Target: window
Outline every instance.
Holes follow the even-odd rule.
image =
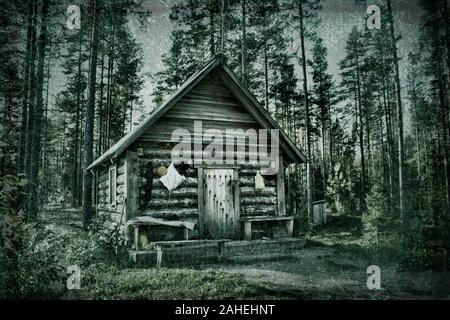
[[[109,203],[113,206],[117,205],[116,204],[116,167],[111,167],[109,170]]]

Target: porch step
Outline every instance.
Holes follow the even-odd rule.
[[[306,240],[297,238],[284,238],[283,239],[240,241],[232,241],[226,242],[224,247],[223,262],[239,262],[272,259],[276,257],[288,255],[291,251],[303,248]],[[185,248],[181,247],[164,249],[162,267],[175,266],[185,266],[218,263],[217,248],[209,246],[202,247],[197,245],[195,248]],[[147,251],[130,251],[130,255],[137,266],[144,267],[156,267],[157,254],[156,250],[149,250]]]

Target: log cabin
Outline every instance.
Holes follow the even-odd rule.
[[[286,213],[285,188],[285,173],[288,166],[294,163],[304,163],[308,160],[281,128],[220,57],[213,59],[191,77],[170,97],[135,128],[87,167],[95,176],[95,196],[96,214],[110,217],[130,239],[134,249],[159,241],[233,239],[254,239],[260,237],[274,237],[278,234],[292,237],[293,219]],[[194,132],[192,143],[200,142],[201,146],[211,143],[213,138],[207,129],[224,132],[228,129],[247,131],[278,130],[275,174],[262,176],[262,186],[255,186],[255,180],[265,165],[274,168],[272,157],[268,163],[247,161],[232,163],[196,163],[199,161],[185,161],[174,166],[176,173],[183,177],[183,182],[171,191],[161,181],[173,162],[173,150],[179,141],[174,140],[174,132],[180,128],[188,132]],[[250,142],[236,151],[236,158],[249,160],[249,153],[262,149],[262,139],[252,146]],[[199,121],[205,131],[198,132],[194,127]],[[238,155],[245,150],[247,155]],[[272,150],[273,146],[264,146]]]

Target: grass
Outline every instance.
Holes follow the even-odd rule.
[[[268,299],[276,297],[260,292],[240,275],[210,269],[206,270],[178,269],[125,269],[121,270],[113,268],[94,268],[88,271],[82,282],[81,289],[68,292],[63,299],[84,299],[115,300],[119,299],[136,300],[167,300],[188,299],[201,300],[216,299],[223,300],[246,299]]]

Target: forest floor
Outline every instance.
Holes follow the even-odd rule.
[[[304,248],[295,250],[286,255],[274,256],[258,256],[258,253],[248,254],[252,259],[234,259],[226,263],[210,264],[195,268],[139,269],[134,268],[118,270],[114,272],[97,273],[86,289],[78,293],[65,295],[65,299],[208,299],[389,299],[450,299],[450,272],[422,271],[401,271],[395,258],[388,258],[389,255],[372,255],[370,250],[363,246],[360,237],[359,218],[334,217],[333,222],[318,230]],[[381,290],[368,290],[366,283],[369,275],[365,272],[370,265],[378,265],[381,270]],[[67,222],[52,224],[54,228],[68,231],[80,229],[77,222]]]
[[[278,298],[297,299],[443,299],[450,299],[450,272],[422,271],[402,271],[394,257],[384,254],[374,254],[361,242],[360,225],[360,219],[356,217],[332,217],[331,221],[325,226],[316,231],[316,235],[309,239],[305,248],[293,251],[287,256],[274,257],[270,259],[254,257],[249,261],[240,261],[227,265],[217,265],[216,267],[232,274],[242,275],[247,282],[260,291]],[[367,285],[367,266],[378,265],[381,271],[381,290],[368,290]]]

